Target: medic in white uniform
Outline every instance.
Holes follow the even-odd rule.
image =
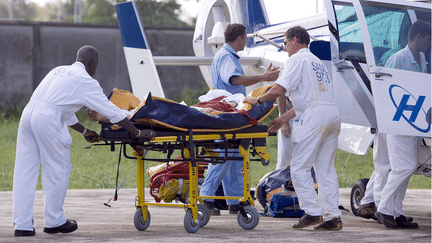
[[[376,219],[375,213],[378,206],[379,206],[384,187],[387,182],[388,175],[390,171],[390,164],[387,145],[387,135],[382,133],[377,132],[374,136],[373,152],[373,156],[374,170],[370,178],[366,187],[365,195],[361,200],[360,206],[358,212],[359,216]]]
[[[15,236],[31,236],[35,234],[33,218],[33,207],[36,187],[40,166],[42,170],[42,183],[44,198],[44,233],[68,233],[77,229],[77,222],[67,219],[64,212],[63,205],[70,177],[71,167],[70,146],[72,139],[68,130],[68,126],[83,134],[89,142],[96,142],[99,138],[97,134],[81,125],[74,113],[84,106],[95,110],[109,118],[112,123],[116,123],[139,137],[154,137],[154,131],[136,129],[123,112],[106,98],[97,80],[93,79],[98,64],[99,54],[95,48],[90,46],[84,46],[77,52],[77,62],[69,66],[59,66],[50,71],[35,90],[22,114],[18,130],[13,186],[13,223],[15,230]]]
[[[384,187],[380,203],[378,206],[376,216],[387,228],[408,228],[413,229],[418,228],[418,224],[413,222],[405,217],[402,208],[402,204],[408,185],[410,178],[417,168],[419,148],[421,143],[421,138],[417,137],[391,134],[387,134],[387,142],[389,157],[389,165],[391,170],[388,176],[387,182]],[[430,49],[431,43],[431,27],[430,23],[423,21],[416,21],[410,28],[408,35],[408,44],[405,48],[390,56],[385,65],[387,67],[417,72],[427,72],[426,60],[424,53]]]
[[[294,224],[292,228],[303,228],[311,225],[320,224],[314,228],[320,230],[342,230],[341,212],[338,208],[339,195],[338,190],[338,180],[334,164],[337,147],[338,135],[340,131],[340,123],[338,110],[334,102],[332,82],[330,79],[328,71],[320,60],[308,50],[309,36],[306,30],[300,26],[296,26],[289,29],[285,34],[285,49],[290,57],[282,76],[276,81],[276,85],[258,99],[247,97],[244,101],[253,104],[260,103],[272,100],[284,93],[291,101],[294,108],[270,122],[269,132],[276,131],[283,126],[287,126],[290,118],[294,119],[291,137],[294,146],[291,164],[291,176],[296,193],[299,199],[300,206],[306,213],[298,222]],[[318,196],[315,191],[311,171],[312,165],[315,170],[319,191]]]

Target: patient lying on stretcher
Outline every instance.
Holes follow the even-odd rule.
[[[240,110],[245,104],[242,102],[245,97],[243,94],[232,94],[224,90],[214,90],[212,89],[205,94],[199,97],[199,103],[189,106],[196,109],[203,113],[211,115],[213,114],[217,114],[221,112],[232,112]],[[132,117],[140,102],[133,94],[127,91],[115,89],[115,96],[111,95],[110,100],[120,108],[126,114],[129,119]],[[109,119],[95,111],[91,109],[87,109],[86,113],[89,118],[94,121],[98,121],[109,122]],[[118,92],[122,95],[120,97],[116,97]],[[126,100],[127,104],[120,104],[125,102]],[[181,104],[186,105],[183,101]],[[131,99],[131,101],[127,100]]]
[[[220,131],[231,131],[256,125],[268,116],[275,107],[274,101],[264,102],[264,103],[252,106],[247,103],[242,103],[243,95],[239,94],[232,95],[226,91],[220,90],[211,90],[207,94],[200,97],[200,103],[190,106],[166,99],[153,96],[149,93],[141,102],[130,92],[114,89],[108,97],[116,105],[130,115],[133,114],[130,118],[132,122],[145,124],[147,126],[165,128],[183,131],[193,130],[197,132]],[[264,86],[256,89],[251,92],[250,96],[257,98],[268,90],[271,86]],[[89,109],[87,113],[92,120],[99,121],[107,121],[104,117]]]

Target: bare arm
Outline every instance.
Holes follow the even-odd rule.
[[[152,130],[148,129],[140,130],[136,128],[128,118],[126,118],[121,121],[117,123],[116,124],[120,126],[136,136],[136,137],[145,138],[149,138],[153,140],[155,137],[156,133]]]
[[[279,107],[280,117],[277,118],[269,122],[269,132],[275,132],[281,128],[284,127],[282,131],[285,136],[289,137],[290,132],[289,121],[291,118],[295,117],[295,113],[294,109],[290,109],[289,111],[285,112],[286,111],[287,101],[284,95],[286,91],[284,87],[276,83],[271,89],[261,96],[257,98],[249,97],[249,96],[244,99],[244,101],[252,105],[269,101],[277,98],[280,105],[284,106],[283,108]],[[283,97],[283,102],[282,100]]]
[[[275,132],[281,128],[283,126],[288,126],[289,129],[289,120],[295,117],[295,112],[293,108],[292,108],[279,117],[269,122],[269,132]],[[287,134],[284,134],[284,135],[288,137],[289,135],[287,136]]]
[[[285,94],[278,96],[277,100],[279,112],[279,116],[283,116],[283,114],[287,112],[288,106],[288,101],[285,95]],[[291,129],[288,121],[285,125],[284,123],[280,129],[280,131],[285,137],[289,137],[291,132]]]
[[[79,122],[71,126],[70,127],[76,131],[80,133],[83,133],[85,129],[85,126],[84,126],[80,123]]]
[[[287,103],[285,95],[279,95],[281,96],[277,97],[277,101],[279,113],[279,117],[280,116],[287,111]]]
[[[117,123],[116,124],[120,126],[136,136],[138,135],[139,131],[140,130],[136,128],[129,119],[126,118]]]
[[[265,73],[261,75],[252,76],[248,76],[244,75],[240,76],[232,77],[230,81],[234,85],[242,85],[249,86],[258,83],[262,81],[276,81],[279,75],[279,68],[272,68],[272,64],[270,64]]]
[[[258,103],[262,103],[273,100],[286,93],[284,92],[286,91],[284,87],[278,84],[275,84],[273,87],[264,94],[257,98],[251,97],[249,96],[244,99],[244,102],[246,102],[252,105],[258,104]],[[259,102],[258,101],[259,98]]]
[[[136,136],[137,137],[154,139],[156,134],[153,130],[148,129],[142,130],[137,129],[128,118],[126,118],[115,124],[120,126]],[[92,142],[91,143],[100,141],[100,136],[94,131],[88,129],[80,123],[77,123],[69,127],[82,134],[88,142]]]

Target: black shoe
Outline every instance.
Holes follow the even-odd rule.
[[[213,202],[209,201],[203,200],[205,206],[209,209],[210,213],[210,215],[211,215],[215,216],[220,215],[220,210],[216,209],[214,206]]]
[[[15,230],[14,235],[16,237],[34,236],[36,233],[34,228],[33,227],[33,231],[19,230]]]
[[[322,216],[311,216],[307,214],[304,214],[300,219],[300,220],[292,225],[293,228],[303,228],[309,226],[318,224],[322,222],[323,220]]]
[[[395,221],[393,216],[383,214],[377,211],[375,215],[378,219],[379,220],[388,228],[397,228],[399,227],[397,222]]]
[[[382,224],[383,224],[381,220],[378,218],[376,219],[377,223]]]
[[[361,204],[358,210],[358,215],[367,219],[369,219],[371,218],[376,220],[375,213],[377,209],[374,202],[366,204],[362,205]]]
[[[409,223],[413,222],[413,218],[411,217],[407,217],[406,219]],[[381,220],[378,218],[377,219],[375,215],[374,219],[378,222],[376,223],[383,224]]]
[[[229,205],[229,214],[237,214],[239,211],[239,206],[237,205]]]
[[[395,220],[397,223],[399,227],[407,229],[416,229],[418,228],[418,224],[412,222],[412,218],[406,218],[404,215],[398,216]],[[411,221],[409,220],[411,219]]]
[[[342,222],[340,218],[341,217],[336,217],[332,219],[331,220],[325,221],[319,224],[319,225],[313,228],[316,230],[325,230],[338,231],[342,229],[343,227]]]
[[[59,233],[69,233],[74,231],[77,230],[78,226],[76,221],[74,220],[67,220],[67,222],[66,223],[62,225],[57,227],[51,228],[44,227],[44,228],[43,232],[52,234]]]

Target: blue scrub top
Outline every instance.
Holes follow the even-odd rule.
[[[246,89],[244,85],[233,85],[230,79],[233,77],[240,76],[244,75],[243,70],[240,64],[240,58],[236,52],[229,44],[225,43],[221,49],[216,54],[213,60],[211,69],[212,79],[213,88],[225,90],[233,94],[240,93],[246,96]]]

